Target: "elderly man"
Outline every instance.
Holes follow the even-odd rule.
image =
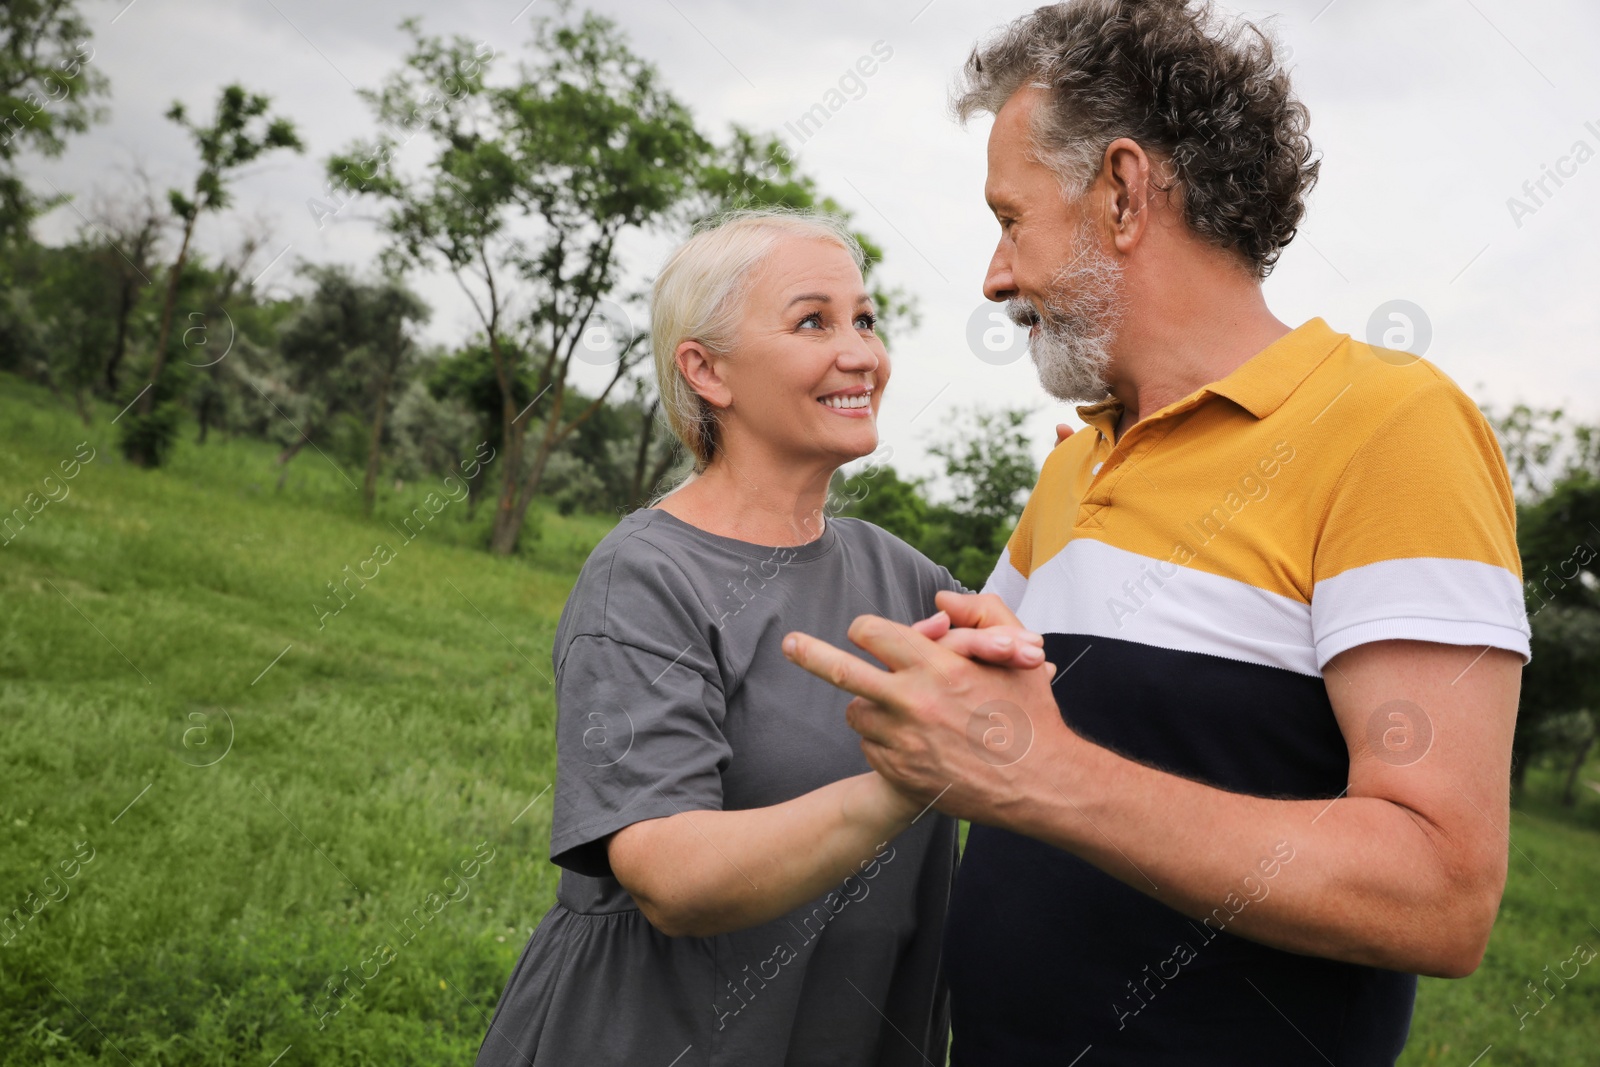
[[[904,790],[973,823],[945,935],[957,1065],[1392,1063],[1406,1041],[1417,975],[1465,976],[1479,965],[1498,906],[1507,868],[1509,761],[1522,664],[1529,652],[1509,478],[1491,431],[1469,398],[1424,360],[1356,342],[1316,318],[1292,330],[1268,310],[1260,284],[1295,231],[1315,170],[1306,117],[1263,34],[1175,0],[1070,0],[1021,18],[971,55],[955,103],[960,117],[993,112],[986,197],[1001,227],[984,294],[1010,303],[1049,394],[1076,402],[1088,427],[1056,446],[983,596],[940,595],[947,616],[912,628],[862,616],[849,636],[887,669],[798,633],[784,643],[791,659],[857,696],[848,710],[870,764]],[[1043,636],[1052,671],[975,663],[975,628],[1018,621]]]

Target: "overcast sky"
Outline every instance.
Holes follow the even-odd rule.
[[[1410,341],[1482,403],[1560,405],[1588,419],[1600,418],[1600,63],[1600,6],[1589,0],[1286,0],[1268,6],[1230,8],[1253,19],[1269,18],[1291,51],[1297,90],[1312,112],[1311,135],[1325,162],[1306,222],[1266,286],[1270,304],[1291,325],[1320,315],[1339,330],[1366,338],[1373,315],[1397,299],[1423,310]],[[925,444],[959,404],[1033,404],[1039,456],[1054,439],[1049,426],[1071,411],[1043,396],[1027,357],[981,359],[968,342],[969,324],[985,305],[979,286],[998,231],[982,200],[986,121],[962,131],[944,111],[950,79],[976,39],[1034,5],[1006,0],[815,0],[594,0],[593,7],[615,18],[707,128],[722,132],[730,121],[785,134],[804,167],[886,248],[885,278],[916,295],[924,313],[920,331],[898,337],[881,429],[899,467],[926,473]],[[488,42],[507,68],[525,48],[531,21],[551,0],[473,0],[409,5],[377,0],[83,0],[94,27],[94,62],[111,80],[110,120],[76,139],[60,160],[29,160],[27,170],[87,202],[96,187],[115,188],[117,170],[141,162],[163,187],[191,181],[196,158],[184,134],[161,116],[175,98],[208,117],[219,86],[234,79],[265,93],[296,122],[309,149],[303,157],[280,154],[246,172],[230,216],[202,219],[198,245],[213,254],[236,242],[241,219],[258,216],[272,224],[273,245],[256,260],[263,288],[293,286],[299,259],[370,265],[382,241],[352,210],[319,230],[306,202],[322,196],[322,159],[375,127],[355,87],[374,87],[399,63],[407,41],[395,26],[404,14],[421,13],[425,30]],[[819,102],[873,46],[893,54],[803,146],[784,128]],[[431,335],[456,344],[474,328],[470,312],[447,277],[414,279],[436,310]],[[629,271],[640,281],[651,275],[664,249],[643,241],[630,249]],[[79,218],[62,207],[39,227],[48,238],[71,233]]]

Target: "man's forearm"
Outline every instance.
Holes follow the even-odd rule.
[[[1385,799],[1347,795],[1336,800],[1281,800],[1234,794],[1145,766],[1079,739],[1063,774],[1043,758],[1030,767],[1020,799],[1003,817],[1007,827],[1071,852],[1186,915],[1259,942],[1292,951],[1392,969],[1447,976],[1469,973],[1482,955],[1504,875],[1502,842],[1498,882],[1490,864],[1455,870],[1444,860],[1438,828],[1415,812]],[[1483,833],[1493,834],[1486,818]]]

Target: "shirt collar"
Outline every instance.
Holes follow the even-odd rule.
[[[1258,353],[1221,380],[1211,384],[1163,411],[1174,412],[1197,406],[1208,394],[1228,398],[1259,420],[1273,413],[1336,347],[1347,339],[1346,335],[1335,333],[1322,318],[1313,318]],[[1123,404],[1113,396],[1104,400],[1077,408],[1078,415],[1107,441],[1116,440],[1116,427],[1123,410]]]

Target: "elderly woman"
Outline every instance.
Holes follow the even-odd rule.
[[[659,389],[673,429],[695,459],[695,475],[655,505],[628,515],[592,554],[569,597],[555,640],[558,769],[550,856],[563,870],[555,904],[532,935],[507,984],[477,1060],[478,1065],[877,1065],[943,1062],[948,1024],[939,962],[941,930],[956,857],[955,823],[900,794],[869,770],[837,690],[784,660],[779,640],[796,629],[842,644],[852,619],[866,612],[908,623],[934,615],[934,593],[959,587],[947,571],[886,532],[865,522],[823,514],[832,474],[877,448],[876,416],[891,372],[862,276],[862,251],[841,224],[822,216],[746,211],[699,232],[672,254],[653,287],[652,336]],[[1020,632],[986,632],[988,658],[1035,666],[1044,656]]]

